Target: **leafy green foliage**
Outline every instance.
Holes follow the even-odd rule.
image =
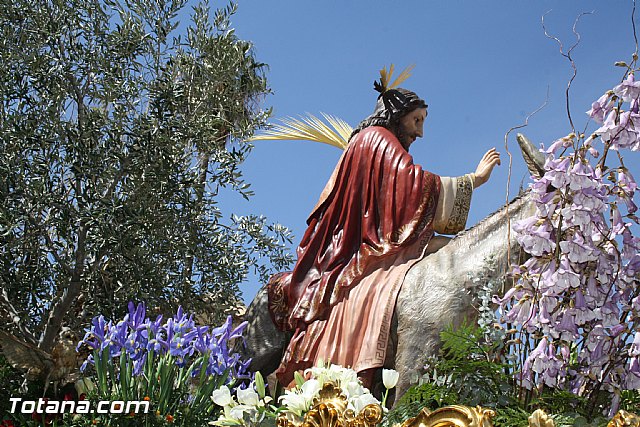
[[[425,374],[425,380],[437,380],[435,373],[439,372],[446,375],[446,381],[442,384],[453,389],[461,400],[472,406],[481,404],[487,406],[487,402],[492,402],[494,406],[507,405],[514,399],[508,365],[503,362],[501,358],[502,342],[489,340],[485,329],[469,323],[463,323],[459,328],[455,329],[451,327],[446,328],[441,334],[442,343],[441,358],[433,363],[433,374]]]
[[[464,323],[458,328],[447,327],[441,334],[442,346],[439,356],[427,360],[424,374],[418,383],[408,390],[385,417],[383,427],[389,427],[415,416],[425,407],[434,410],[444,406],[457,404],[492,408],[497,412],[493,422],[496,427],[528,426],[528,417],[538,408],[542,409],[553,418],[557,426],[594,426],[606,425],[608,419],[600,413],[611,402],[588,400],[567,391],[545,388],[537,394],[523,394],[514,380],[508,356],[505,352],[506,340],[493,340],[494,333],[485,326],[480,327],[469,323]],[[624,391],[621,396],[620,408],[637,413],[640,406],[640,391]],[[599,393],[599,398],[606,400],[608,393]]]
[[[186,16],[184,0],[72,0],[60,1],[14,0],[0,2],[0,141],[0,319],[17,336],[49,353],[63,324],[78,332],[98,312],[113,319],[122,316],[128,301],[144,300],[153,314],[174,312],[179,304],[196,313],[204,313],[211,324],[219,323],[239,302],[239,285],[252,271],[264,281],[271,271],[285,269],[292,260],[284,244],[290,240],[289,230],[262,217],[233,215],[222,208],[221,198],[237,195],[248,199],[252,193],[239,168],[253,147],[244,140],[266,121],[269,111],[260,110],[259,103],[268,92],[263,63],[257,62],[251,43],[239,39],[230,25],[236,4],[212,11],[206,1],[194,7],[191,21],[186,28],[179,27],[178,17]]]
[[[262,280],[274,269],[283,269],[292,261],[283,244],[290,240],[288,230],[259,216],[230,216],[219,204],[221,195],[235,193],[247,199],[252,194],[239,169],[252,147],[243,141],[265,122],[268,113],[257,106],[268,91],[263,64],[256,60],[251,44],[238,38],[229,23],[237,8],[233,3],[212,13],[206,2],[194,7],[192,21],[181,37],[175,37],[185,0],[85,0],[53,1],[19,0],[2,3],[0,17],[0,91],[3,97],[0,106],[0,254],[0,284],[5,292],[0,297],[0,315],[18,324],[16,334],[41,342],[42,349],[49,350],[62,323],[76,329],[98,312],[116,318],[129,300],[143,300],[158,312],[169,312],[181,304],[194,311],[207,312],[218,321],[238,302],[239,285],[253,269]]]
[[[23,376],[16,370],[12,368],[10,364],[7,362],[3,355],[0,354],[0,382],[7,390],[18,390],[23,380]],[[12,403],[7,399],[3,399],[0,403],[0,414],[8,414]]]
[[[640,404],[640,390],[626,390],[621,393],[621,401],[620,408],[627,411],[637,413],[639,412]]]
[[[527,411],[522,408],[518,407],[512,408],[508,407],[500,410],[496,412],[496,416],[493,420],[493,422],[496,427],[528,426],[528,418],[531,413]]]
[[[486,329],[464,322],[457,330],[450,326],[441,333],[442,347],[439,357],[429,359],[425,367],[426,372],[419,383],[408,390],[385,418],[384,425],[389,426],[416,415],[424,406],[431,409],[454,404],[462,404],[471,406],[482,405],[488,407],[504,406],[512,402],[510,391],[510,378],[506,372],[505,365],[495,360],[495,356],[502,345],[487,339]]]

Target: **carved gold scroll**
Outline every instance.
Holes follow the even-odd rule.
[[[438,409],[432,412],[425,408],[415,417],[403,422],[402,427],[493,427],[491,419],[495,416],[495,412],[491,410],[478,407],[474,408],[458,405],[453,405]]]
[[[404,422],[400,427],[493,427],[492,419],[495,415],[494,411],[479,407],[474,408],[457,405],[444,407],[432,412],[425,408],[421,411],[419,415]],[[620,410],[612,420],[608,423],[607,427],[640,427],[640,416],[621,410]],[[532,413],[528,420],[528,427],[555,427],[556,425],[552,418],[542,410],[538,409]]]
[[[277,427],[374,427],[382,421],[383,411],[380,405],[367,405],[359,414],[355,414],[353,410],[347,408],[347,398],[341,392],[340,388],[332,383],[325,383],[312,409],[306,413],[301,423],[289,420],[285,415],[280,415],[277,420]],[[492,419],[496,414],[493,410],[484,409],[479,406],[474,408],[460,405],[453,405],[431,411],[427,408],[422,409],[417,416],[409,419],[394,427],[493,427]],[[607,427],[640,427],[640,416],[622,410],[608,423]],[[528,418],[528,427],[555,427],[555,423],[551,417],[539,408]]]
[[[355,414],[353,410],[347,408],[347,398],[341,392],[340,388],[334,384],[329,382],[324,385],[316,402],[313,408],[305,414],[302,423],[295,423],[287,419],[285,415],[280,415],[277,420],[277,427],[374,427],[381,422],[383,415],[383,411],[380,405],[366,405],[359,414]]]
[[[608,424],[607,427],[640,427],[640,416],[632,413],[627,412],[621,409]]]

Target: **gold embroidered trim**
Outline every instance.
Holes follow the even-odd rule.
[[[461,177],[456,177],[456,199],[455,197],[454,205],[447,224],[443,233],[446,234],[454,234],[464,230],[466,223],[470,207],[472,192],[473,194],[473,180],[472,175],[468,174]]]

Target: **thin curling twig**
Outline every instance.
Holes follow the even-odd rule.
[[[633,5],[632,9],[631,18],[633,34],[635,45],[635,49],[633,57],[634,62],[637,61],[638,55],[638,41],[635,20],[636,0],[633,0]]]
[[[514,131],[528,126],[529,120],[548,105],[549,97],[549,87],[547,87],[547,91],[545,101],[535,110],[526,116],[524,123],[511,128],[505,133],[504,142],[505,150],[509,158],[508,172],[506,192],[505,209],[505,213],[507,220],[507,260],[511,260],[510,245],[511,219],[509,213],[509,199],[510,194],[509,190],[510,186],[512,170],[512,155],[509,150],[508,143],[509,135]]]
[[[581,35],[576,30],[577,25],[582,16],[591,14],[594,12],[583,12],[577,17],[572,28],[573,33],[576,37],[576,41],[565,54],[564,49],[564,45],[560,39],[548,33],[545,24],[545,16],[551,11],[547,11],[542,17],[542,26],[546,37],[550,39],[554,40],[558,43],[561,55],[569,60],[573,70],[573,74],[567,85],[565,93],[566,105],[567,114],[572,131],[575,135],[576,131],[572,118],[570,110],[570,98],[569,93],[573,82],[577,74],[577,67],[571,55],[573,49],[579,45],[581,39]]]

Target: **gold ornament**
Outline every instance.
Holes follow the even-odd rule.
[[[479,406],[474,408],[458,405],[453,405],[438,409],[432,412],[425,408],[415,417],[404,422],[400,427],[493,427],[492,418],[496,415],[494,411],[489,409],[484,409]]]
[[[555,423],[542,409],[538,409],[531,414],[528,419],[529,423],[529,427],[555,427]]]
[[[347,399],[336,384],[328,381],[323,387],[319,394],[312,409],[305,414],[303,421],[299,424],[287,419],[286,415],[282,414],[277,418],[276,425],[279,427],[374,427],[382,420],[383,412],[381,406],[373,404],[365,406],[359,414],[355,414],[352,409],[347,409]]]
[[[608,424],[607,427],[640,427],[640,418],[638,415],[622,410],[620,410]]]

